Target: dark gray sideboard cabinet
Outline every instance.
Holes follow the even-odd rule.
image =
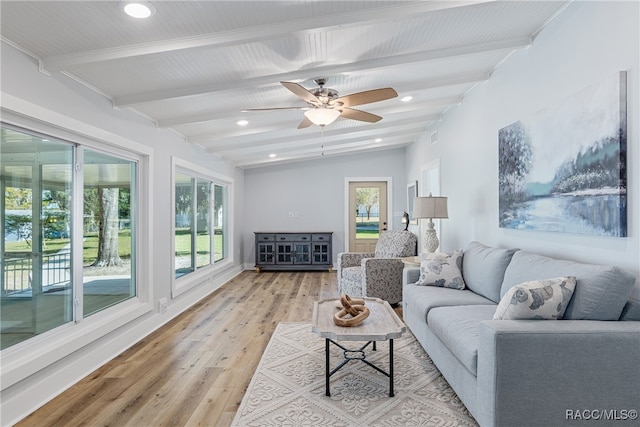
[[[255,232],[255,266],[257,271],[266,270],[332,270],[332,232]]]

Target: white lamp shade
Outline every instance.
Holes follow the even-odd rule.
[[[333,122],[340,116],[341,112],[337,110],[329,108],[317,108],[306,111],[304,114],[310,121],[319,126],[325,126]]]
[[[414,198],[414,203],[413,218],[448,218],[447,197],[433,196],[429,196],[427,197],[418,197]]]

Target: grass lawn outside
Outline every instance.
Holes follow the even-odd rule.
[[[372,217],[367,220],[364,218],[356,218],[356,239],[375,239],[379,238],[379,221],[378,217]]]
[[[84,236],[83,245],[83,264],[87,265],[92,263],[96,260],[98,251],[98,237],[97,233],[88,233]],[[191,238],[190,229],[176,229],[175,246],[176,257],[185,256],[190,256],[191,252]],[[42,254],[44,256],[58,253],[70,244],[70,238],[59,238],[55,239],[44,239]],[[119,235],[118,246],[119,254],[122,259],[129,260],[131,257],[131,230],[120,230]],[[198,234],[196,237],[196,251],[198,255],[207,257],[210,252],[210,234]],[[31,242],[22,240],[15,242],[6,242],[5,249],[6,253],[17,252],[32,252]],[[214,249],[217,257],[222,257],[223,237],[221,233],[216,232],[214,235]]]

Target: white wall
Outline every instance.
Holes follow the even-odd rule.
[[[521,248],[567,259],[604,264],[614,264],[629,270],[640,278],[640,206],[639,89],[639,2],[609,2],[575,2],[542,30],[530,48],[515,53],[496,70],[488,81],[475,87],[464,99],[461,105],[446,113],[441,123],[425,132],[423,136],[407,149],[407,179],[418,179],[421,165],[440,157],[442,194],[449,197],[449,219],[442,221],[442,247],[447,250],[466,246],[473,239],[489,245]],[[623,70],[627,70],[628,150],[627,156],[628,174],[628,238],[618,238],[573,234],[503,229],[498,227],[498,130],[503,127],[564,99]],[[430,131],[438,130],[439,142],[433,145],[428,142]]]
[[[18,125],[36,118],[50,121],[45,127],[66,126],[71,132],[84,134],[80,139],[88,138],[89,134],[117,146],[133,145],[149,155],[151,195],[143,195],[143,199],[150,200],[149,215],[145,222],[150,222],[149,241],[141,243],[141,251],[152,254],[150,264],[140,278],[144,286],[150,284],[150,297],[143,315],[138,314],[116,331],[106,334],[98,332],[100,325],[94,325],[96,334],[90,335],[85,329],[103,313],[92,316],[75,325],[64,325],[65,332],[53,331],[28,341],[39,341],[36,345],[17,345],[9,349],[20,346],[20,359],[47,359],[53,364],[10,386],[6,386],[29,368],[13,369],[8,362],[7,350],[3,351],[2,375],[4,380],[9,371],[12,380],[3,382],[0,425],[9,425],[29,413],[187,308],[242,270],[242,242],[238,232],[234,239],[234,264],[203,279],[203,283],[176,298],[171,298],[174,256],[171,251],[173,212],[171,205],[172,184],[171,179],[171,158],[174,156],[233,180],[235,196],[235,213],[234,224],[239,224],[243,210],[244,175],[242,171],[197,147],[186,143],[174,133],[156,128],[152,122],[127,109],[113,109],[109,100],[59,73],[49,76],[39,72],[37,62],[13,48],[2,43],[1,81],[3,120],[10,120]],[[75,333],[84,344],[79,350],[59,358],[66,353],[55,344],[55,333],[62,337]],[[167,314],[159,315],[157,301],[163,297],[170,301]]]
[[[345,249],[345,178],[350,177],[392,177],[392,188],[390,192],[392,199],[390,229],[401,229],[400,217],[406,208],[406,185],[404,163],[404,148],[395,149],[338,157],[327,157],[301,162],[278,165],[245,171],[245,213],[242,227],[244,235],[244,259],[248,269],[255,264],[255,249],[254,232],[265,231],[333,231],[333,259],[335,264],[337,253]],[[289,217],[289,212],[299,212],[299,217]]]

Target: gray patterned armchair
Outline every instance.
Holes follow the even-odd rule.
[[[347,252],[339,253],[337,259],[337,287],[340,294],[344,293],[354,297],[376,297],[387,301],[391,304],[398,304],[402,298],[402,274],[404,265],[400,257],[415,256],[417,245],[417,237],[409,231],[383,231],[380,235],[374,253],[363,253]]]

